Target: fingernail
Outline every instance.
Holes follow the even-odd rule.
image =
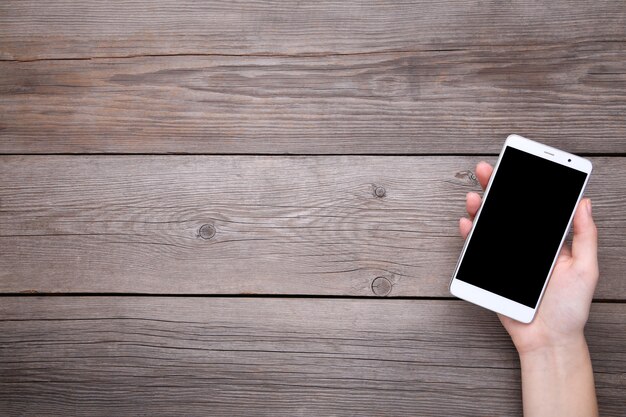
[[[586,203],[588,215],[591,216],[592,214],[592,207],[591,200],[589,199],[587,199],[587,205]]]

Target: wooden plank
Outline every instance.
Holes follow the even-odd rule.
[[[505,45],[533,45],[551,42],[610,41],[622,42],[626,40],[626,11],[621,0],[603,0],[591,2],[582,0],[554,0],[548,5],[542,2],[513,1],[505,4],[475,0],[382,2],[378,1],[347,2],[341,1],[300,2],[296,1],[224,1],[162,0],[157,3],[143,1],[107,1],[88,0],[78,3],[68,0],[41,1],[6,0],[0,3],[0,57],[4,59],[24,59],[79,58],[140,55],[217,54],[317,54],[436,49],[450,49],[474,46]]]
[[[540,46],[516,46],[486,49],[306,57],[183,56],[31,62],[0,62],[0,153],[259,153],[352,154],[497,153],[505,137],[513,131],[574,152],[626,153],[626,43],[605,42]]]
[[[462,244],[457,232],[458,218],[464,214],[465,193],[480,190],[470,171],[480,159],[468,157],[336,156],[312,157],[222,156],[5,156],[0,158],[0,292],[113,292],[199,294],[231,294],[252,293],[273,294],[380,295],[449,297],[448,283]],[[626,164],[623,157],[593,157],[595,166],[588,192],[593,201],[600,234],[600,254],[602,277],[596,295],[600,299],[626,299],[626,282],[622,277],[626,266],[626,220],[623,209],[626,192]]]
[[[496,415],[521,416],[520,371],[516,352],[494,314],[460,301],[438,301],[227,298],[127,297],[19,297],[3,299],[0,305],[0,387],[0,412],[4,415],[54,415],[97,416],[122,415],[302,416],[407,415],[432,416],[452,415],[457,416]],[[594,367],[600,407],[602,416],[623,416],[626,411],[623,395],[626,385],[626,304],[600,304],[593,307],[587,332]]]

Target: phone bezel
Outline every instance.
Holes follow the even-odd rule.
[[[466,240],[456,265],[450,285],[450,291],[454,296],[509,317],[524,323],[530,323],[533,319],[540,304],[554,267],[558,255],[564,242],[572,222],[576,208],[582,197],[592,170],[592,165],[589,160],[543,144],[527,139],[518,135],[510,135],[506,140],[499,156],[492,175],[484,192],[483,203],[488,197],[492,182],[496,175],[505,150],[509,146],[514,148],[568,167],[584,172],[586,177],[580,193],[562,237],[559,247],[555,255],[538,300],[534,308],[529,307],[458,279],[456,277],[474,230],[473,226]],[[481,213],[482,205],[477,212],[473,224],[476,225]]]

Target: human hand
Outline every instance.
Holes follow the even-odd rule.
[[[528,324],[521,323],[505,316],[499,315],[500,320],[510,335],[520,355],[544,349],[557,349],[584,343],[583,329],[587,320],[593,295],[599,275],[597,257],[597,232],[592,216],[590,199],[582,199],[578,206],[573,222],[573,240],[571,248],[565,244],[559,255],[541,303],[534,320]],[[466,198],[466,208],[470,218],[461,218],[459,223],[461,235],[466,239],[472,227],[472,221],[481,204],[481,197],[476,193],[470,192]],[[476,175],[484,190],[493,172],[493,167],[484,161],[476,166]]]

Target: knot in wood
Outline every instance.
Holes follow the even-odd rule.
[[[210,239],[215,236],[216,230],[214,226],[210,224],[205,224],[200,227],[198,235],[203,239],[207,240]]]
[[[462,180],[467,183],[474,185],[478,185],[479,183],[475,174],[475,173],[469,170],[465,170],[467,171],[462,171],[458,172],[455,174],[455,178]]]
[[[371,288],[374,294],[381,296],[386,296],[391,292],[392,286],[391,282],[387,278],[383,277],[376,277],[372,282]]]
[[[374,195],[379,198],[381,198],[385,196],[386,195],[386,191],[384,187],[380,186],[376,186],[374,190]]]

